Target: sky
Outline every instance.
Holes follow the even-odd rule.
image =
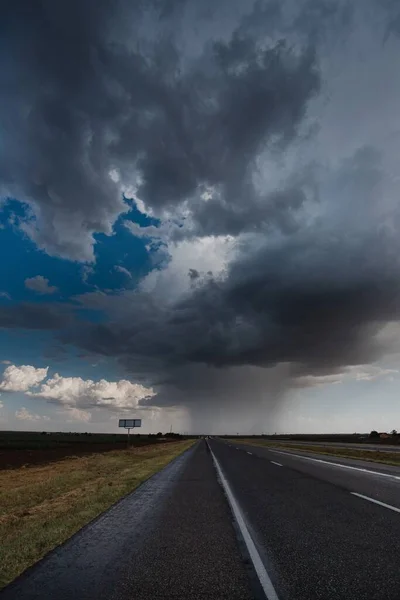
[[[116,432],[119,418],[142,418],[142,433],[170,430],[195,433],[352,432],[400,429],[400,202],[400,60],[400,9],[397,0],[329,0],[150,0],[145,3],[128,0],[71,0],[67,3],[15,1],[4,3],[0,32],[0,429]]]

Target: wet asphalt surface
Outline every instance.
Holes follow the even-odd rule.
[[[382,502],[392,505],[400,509],[400,467],[388,465],[380,463],[349,459],[338,458],[334,456],[320,455],[316,453],[306,453],[295,450],[291,453],[276,449],[272,451],[265,448],[246,447],[245,450],[251,451],[254,455],[279,462],[286,467],[333,484],[348,491],[363,494]],[[339,468],[330,464],[343,465],[347,468]],[[356,469],[348,469],[349,466]],[[368,472],[363,472],[364,468]]]
[[[136,600],[165,599],[194,600],[215,599],[252,600],[254,596],[245,560],[241,555],[229,508],[215,474],[215,470],[204,440],[182,455],[94,522],[86,527],[0,593],[1,600]]]
[[[352,495],[351,491],[371,496],[379,494],[380,487],[385,486],[382,502],[395,497],[399,506],[400,480],[331,466],[252,446],[229,445],[225,442],[211,442],[212,449],[241,507],[267,570],[281,600],[400,600],[400,514]],[[366,467],[400,476],[400,470],[366,462]],[[340,461],[344,464],[353,465],[354,461]],[[335,460],[325,456],[324,460]],[[271,463],[278,462],[281,466]]]
[[[0,600],[74,599],[79,600],[210,599],[257,600],[263,596],[217,476],[206,442],[201,441],[53,552],[0,593]],[[352,490],[400,508],[400,469],[380,465],[341,460],[342,464],[357,466],[395,476],[386,477],[337,467],[254,446],[231,445],[213,438],[209,444],[243,513],[247,525],[280,600],[400,600],[400,514],[352,495]]]

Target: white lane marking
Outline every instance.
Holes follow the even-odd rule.
[[[247,454],[251,455],[254,453],[247,451]]]
[[[226,495],[235,519],[239,527],[248,551],[263,590],[266,596],[267,600],[279,600],[278,596],[274,588],[272,583],[250,534],[246,524],[240,507],[235,498],[227,480],[224,475],[222,470],[213,452],[209,446],[210,452],[221,484],[224,490]]]
[[[400,509],[391,505],[382,502],[361,494],[354,492],[349,492],[353,495],[369,501],[394,511],[400,513]]]
[[[277,466],[281,467],[284,466],[280,463],[274,461],[270,461],[271,463]]]
[[[400,476],[370,470],[364,468],[351,466],[320,459],[313,458],[288,452],[276,450],[272,450],[270,451],[288,456],[291,456],[311,461],[325,464],[341,468],[353,470],[360,471],[368,474],[392,478],[400,481]]]

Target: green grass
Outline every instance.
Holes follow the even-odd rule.
[[[391,465],[400,466],[400,452],[394,452],[374,450],[367,450],[355,448],[341,448],[318,445],[296,444],[292,443],[288,444],[263,440],[243,439],[231,440],[237,443],[242,443],[255,446],[268,447],[291,451],[301,451],[309,453],[319,454],[341,458],[355,459]]]
[[[104,511],[120,498],[130,492],[195,442],[191,440],[94,454],[84,457],[68,459],[41,466],[0,471],[0,589],[28,567],[36,562],[52,549],[66,540],[84,525]]]

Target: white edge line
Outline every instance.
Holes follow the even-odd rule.
[[[391,505],[382,502],[361,494],[354,492],[349,492],[353,495],[369,501],[376,504],[384,507],[396,512],[400,513],[400,509]]]
[[[209,445],[210,452],[222,486],[224,490],[231,508],[232,512],[241,532],[248,551],[263,590],[268,600],[279,600],[276,592],[255,545],[252,539],[246,524],[241,510],[232,492],[220,466]]]
[[[271,463],[280,467],[284,466],[280,463],[274,461],[270,461]]]
[[[368,469],[346,465],[325,460],[321,459],[318,459],[306,456],[294,454],[295,453],[271,449],[270,451],[288,456],[292,456],[306,460],[322,463],[337,467],[342,468],[364,472],[373,475],[392,478],[400,481],[400,476],[392,475],[393,474],[379,472]]]

